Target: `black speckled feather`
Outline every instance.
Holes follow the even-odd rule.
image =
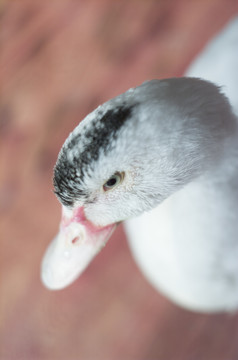
[[[90,125],[85,127],[81,133],[72,134],[71,139],[64,144],[58,158],[54,171],[54,176],[53,180],[55,193],[63,205],[71,207],[77,199],[87,200],[89,194],[87,192],[82,186],[85,174],[90,166],[90,162],[98,160],[100,150],[106,152],[112,150],[110,145],[117,137],[118,131],[130,117],[133,109],[133,107],[124,105],[107,111],[106,113],[102,114],[101,118],[95,118],[91,121]],[[71,161],[69,159],[68,154],[70,151],[73,155]],[[79,148],[83,149],[80,152]]]

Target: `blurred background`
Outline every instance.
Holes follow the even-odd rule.
[[[86,114],[108,99],[146,80],[182,75],[185,69],[204,46],[238,11],[238,0],[53,0],[49,1],[34,0],[0,1],[0,250],[0,360],[65,360],[175,360],[238,360],[238,314],[205,315],[192,313],[175,306],[148,284],[136,266],[130,253],[122,227],[119,227],[105,248],[84,273],[75,283],[63,291],[51,292],[44,288],[40,280],[40,262],[46,247],[57,232],[60,216],[60,206],[52,191],[52,170],[59,150],[68,134]]]

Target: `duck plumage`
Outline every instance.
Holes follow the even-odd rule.
[[[77,209],[83,209],[83,221],[95,225],[94,232],[125,220],[125,226],[132,251],[140,267],[151,283],[177,303],[187,308],[202,311],[232,310],[238,307],[238,217],[238,124],[234,109],[230,104],[222,89],[210,82],[196,77],[183,77],[160,80],[152,80],[126,92],[100,106],[85,118],[68,137],[60,152],[54,171],[54,184],[55,192],[63,206],[63,211],[75,223]],[[50,266],[50,256],[48,251],[46,264]],[[43,282],[50,283],[45,275]]]

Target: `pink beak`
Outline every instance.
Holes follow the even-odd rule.
[[[97,227],[88,221],[85,217],[83,208],[81,207],[71,212],[63,207],[62,219],[61,220],[59,232],[49,246],[44,256],[42,263],[42,270],[41,275],[44,285],[48,288],[54,290],[61,289],[72,283],[84,270],[97,253],[103,248],[116,226],[115,224],[104,227]]]

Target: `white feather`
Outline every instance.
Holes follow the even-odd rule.
[[[142,271],[155,288],[165,293],[178,304],[194,310],[205,311],[232,310],[238,307],[238,137],[238,126],[237,119],[225,97],[210,83],[194,78],[181,78],[147,82],[105,103],[86,117],[66,140],[57,162],[55,183],[59,198],[73,207],[68,214],[72,218],[66,232],[63,226],[57,239],[49,249],[43,262],[43,278],[48,288],[66,287],[85,267],[96,253],[113,227],[107,227],[103,236],[104,226],[128,219],[125,224],[131,249]],[[233,105],[234,112],[238,113],[237,99],[238,89],[238,19],[234,19],[205,49],[188,71],[187,75],[207,78],[223,86]],[[93,240],[90,234],[83,236],[82,226],[86,229],[87,225],[76,225],[74,215],[80,206],[88,222],[101,227],[99,243],[96,239],[97,230],[93,232]],[[116,171],[125,173],[124,179],[115,189],[104,192],[103,185]],[[83,253],[73,244],[76,229],[85,241],[79,240]],[[64,250],[69,231],[72,264],[68,260],[69,251]],[[120,119],[121,113],[126,118]]]

